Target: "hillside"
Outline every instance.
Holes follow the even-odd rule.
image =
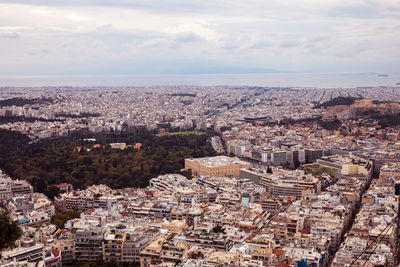
[[[333,106],[346,105],[350,105],[354,104],[355,100],[360,99],[362,98],[351,97],[347,97],[339,96],[323,103],[318,104],[313,107],[314,109],[331,107]]]

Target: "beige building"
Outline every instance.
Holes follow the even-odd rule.
[[[141,267],[145,267],[156,266],[161,263],[160,257],[162,249],[162,245],[163,245],[165,241],[165,237],[162,236],[152,242],[145,247],[140,253],[140,265]]]
[[[371,162],[369,161],[348,157],[333,156],[326,157],[317,160],[317,163],[323,167],[331,168],[335,170],[339,176],[358,176],[360,175],[368,177],[372,176],[373,167]]]
[[[160,258],[165,262],[172,262],[176,263],[177,262],[181,262],[187,260],[187,258],[189,246],[183,242],[179,242],[171,240],[167,240],[167,241],[163,243]]]
[[[31,185],[27,182],[23,180],[15,180],[11,185],[11,190],[14,196],[15,195],[28,195],[33,193],[33,189]]]
[[[185,170],[191,169],[193,174],[198,176],[201,175],[213,177],[226,177],[224,176],[240,177],[240,169],[245,168],[250,168],[252,164],[242,161],[236,157],[217,156],[215,157],[209,157],[193,159],[185,159]]]
[[[307,194],[311,193],[315,193],[317,194],[321,193],[321,182],[318,178],[312,177],[288,177],[281,179],[273,179],[268,187],[269,192],[276,197],[289,196],[294,196],[298,199],[300,199]]]
[[[123,245],[125,241],[125,234],[121,232],[117,232],[115,233],[106,233],[104,236],[104,252],[103,256],[105,261],[111,261],[113,260],[119,262],[122,260],[122,255]]]
[[[266,192],[276,197],[294,196],[296,199],[300,199],[304,196],[310,193],[320,194],[322,189],[321,180],[311,175],[305,175],[304,171],[288,171],[278,170],[271,174],[266,173],[261,175],[259,184],[265,188]]]
[[[187,221],[181,220],[174,220],[171,222],[166,222],[161,225],[161,228],[164,229],[168,230],[171,233],[177,234],[180,233],[185,230],[188,226],[186,222]]]
[[[380,172],[380,178],[393,177],[396,181],[399,180],[400,180],[400,163],[396,162],[392,162],[392,163],[385,164],[385,165],[381,167]]]
[[[5,260],[15,260],[16,262],[21,261],[25,261],[35,262],[43,260],[45,255],[44,252],[44,245],[42,244],[38,244],[32,239],[27,238],[23,238],[17,242],[18,246],[12,250],[2,252],[1,256]]]
[[[53,248],[61,252],[62,263],[63,265],[72,263],[72,262],[75,258],[75,244],[74,240],[73,233],[69,231],[65,231],[63,234],[61,229],[55,234],[59,233],[61,235],[60,239],[56,239],[53,244]]]
[[[149,238],[144,234],[143,230],[138,229],[134,229],[136,230],[132,232],[129,231],[125,233],[125,242],[123,243],[122,250],[122,262],[140,262],[140,254],[141,250],[143,250],[148,243],[149,242]]]
[[[0,201],[2,202],[12,197],[12,193],[11,188],[8,184],[0,184]]]

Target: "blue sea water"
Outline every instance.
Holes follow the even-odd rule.
[[[114,86],[118,87],[125,86],[159,86],[186,85],[209,86],[225,85],[242,86],[292,87],[349,88],[355,87],[378,86],[395,86],[398,82],[400,85],[400,73],[369,73],[267,73],[263,74],[206,74],[146,75],[77,75],[31,76],[0,76],[0,87],[7,87],[11,86],[22,87],[55,86]]]

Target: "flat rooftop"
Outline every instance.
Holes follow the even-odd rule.
[[[217,167],[231,165],[248,164],[250,164],[246,162],[241,160],[236,157],[220,156],[217,156],[213,157],[208,157],[192,159],[186,159],[189,161],[197,162],[204,166],[209,167]]]

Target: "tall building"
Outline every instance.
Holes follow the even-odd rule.
[[[321,149],[306,149],[305,152],[305,161],[309,163],[314,162],[318,159],[322,157],[323,157],[323,150]]]

